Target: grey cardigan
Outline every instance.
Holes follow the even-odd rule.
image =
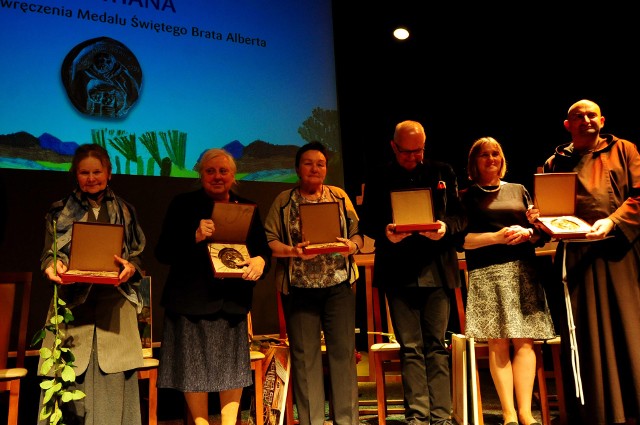
[[[290,227],[287,220],[292,204],[292,195],[297,187],[283,191],[276,197],[271,206],[265,221],[265,229],[268,243],[274,240],[293,246],[290,233]],[[340,212],[340,226],[344,238],[350,238],[359,233],[358,224],[359,220],[353,204],[344,190],[335,186],[323,185],[328,189],[329,195],[328,201],[337,202],[341,205]],[[291,265],[290,258],[280,257],[276,261],[275,276],[276,290],[288,294],[291,272]],[[349,281],[352,285],[360,276],[353,255],[349,255],[348,265]]]

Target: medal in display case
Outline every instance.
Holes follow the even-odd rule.
[[[250,255],[246,245],[246,241],[255,212],[256,204],[215,202],[212,213],[212,218],[215,228],[213,236],[207,244],[215,277],[219,278],[232,277],[242,277],[244,266],[237,265],[249,259]]]
[[[60,274],[63,283],[73,283],[77,282],[101,284],[119,285],[120,264],[114,259],[114,255],[120,256],[122,252],[124,230],[123,225],[94,222],[74,222],[72,230],[69,269],[64,273]]]
[[[393,218],[394,230],[397,233],[410,233],[428,231],[436,231],[440,228],[440,224],[435,220],[432,198],[432,193],[430,188],[416,189],[393,191],[390,193]]]
[[[348,252],[349,248],[347,244],[336,240],[337,237],[342,237],[340,226],[339,202],[321,202],[319,203],[300,204],[299,206],[301,229],[304,241],[310,241],[309,245],[303,248],[303,253],[307,255],[343,252]]]
[[[584,239],[592,226],[575,216],[577,181],[577,173],[573,172],[567,173],[540,173],[534,174],[534,198],[535,206],[540,212],[538,220],[542,225],[542,229],[554,239]]]

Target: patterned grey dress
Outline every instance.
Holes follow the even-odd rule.
[[[538,264],[533,243],[526,242],[515,246],[493,245],[466,251],[465,256],[469,273],[469,283],[466,312],[466,336],[481,341],[498,338],[520,338],[549,339],[556,335],[542,284],[539,277],[540,273],[536,268]],[[519,184],[506,183],[490,191],[473,185],[461,195],[469,216],[468,233],[494,232],[512,225],[531,227],[526,220],[526,212],[528,205],[533,203],[525,187]]]

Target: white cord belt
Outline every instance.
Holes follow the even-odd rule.
[[[573,315],[570,296],[568,287],[566,267],[566,249],[568,242],[564,242],[563,246],[562,273],[562,280],[564,288],[564,294],[569,332],[571,353],[571,358],[574,378],[574,382],[576,389],[576,397],[580,398],[581,403],[584,405],[584,398],[581,379],[579,356]]]

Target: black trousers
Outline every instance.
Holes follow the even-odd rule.
[[[450,289],[441,288],[415,288],[387,289],[386,293],[395,334],[401,348],[400,354],[405,407],[405,416],[408,421],[413,420],[431,424],[450,423],[452,405],[450,387],[449,353],[444,342],[450,314]]]
[[[336,286],[325,288],[299,288],[291,287],[288,295],[282,295],[292,363],[292,382],[300,425],[322,425],[325,420],[325,397],[321,345],[321,330],[324,334],[329,371],[331,394],[334,416],[333,421],[334,425],[350,425],[358,423],[358,398],[357,371],[355,359],[355,306],[356,301],[354,289],[347,281]]]

